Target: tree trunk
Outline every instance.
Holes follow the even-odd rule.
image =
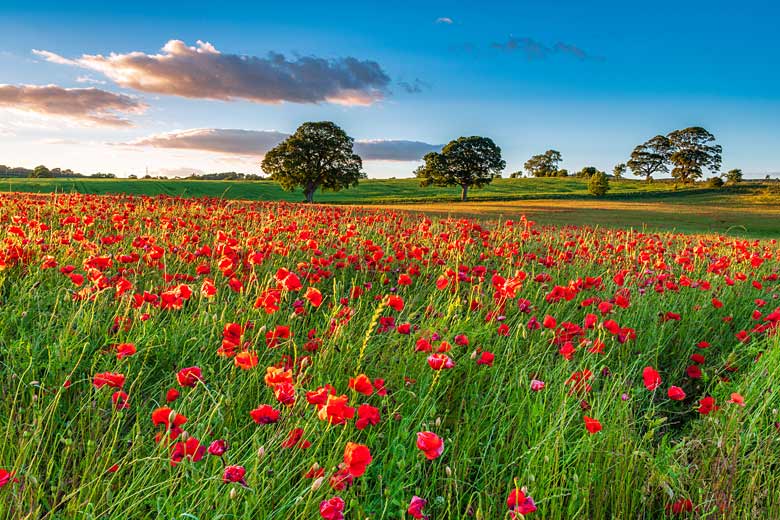
[[[468,189],[468,185],[461,185],[462,189],[461,201],[467,201]]]
[[[316,186],[312,183],[307,183],[304,188],[304,192],[305,200],[308,203],[313,203],[313,197],[316,190]]]

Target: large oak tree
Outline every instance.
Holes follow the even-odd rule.
[[[721,155],[722,149],[720,145],[710,144],[715,141],[715,137],[703,127],[690,127],[672,132],[667,136],[673,147],[673,151],[670,157],[673,168],[671,174],[676,180],[686,183],[690,183],[702,177],[703,170],[707,169],[714,173],[718,173],[721,165]]]
[[[652,181],[652,176],[657,173],[666,173],[669,171],[668,166],[673,149],[672,144],[667,136],[657,135],[646,142],[636,147],[632,152],[627,165],[635,176],[645,177],[648,182]]]
[[[461,137],[448,143],[440,153],[434,152],[429,153],[424,156],[424,164],[415,171],[415,175],[420,181],[421,186],[461,186],[461,200],[466,202],[469,188],[473,187],[480,188],[490,183],[495,177],[499,177],[506,164],[501,157],[501,150],[490,138],[475,136]]]
[[[262,169],[285,190],[291,191],[298,187],[302,188],[306,202],[313,202],[313,196],[317,189],[336,191],[353,186],[357,186],[359,179],[367,178],[362,169],[362,160],[353,150],[354,140],[333,122],[308,122],[301,125],[294,134],[268,152],[262,162]]]
[[[562,159],[561,153],[555,150],[548,150],[543,154],[533,155],[524,165],[524,169],[528,172],[530,176],[537,177],[554,177],[558,175],[558,164]]]

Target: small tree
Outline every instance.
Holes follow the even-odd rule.
[[[31,175],[32,177],[36,178],[49,177],[50,175],[50,171],[47,167],[43,165],[40,165],[35,167]]]
[[[715,137],[702,127],[690,127],[685,129],[672,132],[667,136],[672,144],[674,150],[669,159],[674,167],[671,173],[675,179],[684,183],[690,183],[702,177],[704,168],[714,173],[720,169],[722,149],[720,145],[709,144],[715,141]]]
[[[743,173],[741,169],[732,169],[725,173],[726,181],[731,184],[741,183],[743,179]]]
[[[620,163],[616,165],[615,165],[613,169],[613,176],[615,180],[619,180],[622,179],[626,171],[627,167],[625,163]]]
[[[558,163],[563,159],[559,151],[553,150],[548,150],[543,154],[539,154],[531,157],[524,165],[524,169],[528,172],[530,176],[537,177],[552,177],[556,176]]]
[[[592,166],[588,166],[583,168],[575,175],[580,178],[586,178],[588,179],[600,171],[597,168]]]
[[[605,172],[598,171],[590,177],[588,184],[588,191],[597,197],[601,197],[605,195],[610,188],[608,178]]]
[[[424,164],[415,171],[415,175],[420,181],[421,186],[461,186],[461,201],[467,201],[469,187],[479,188],[490,183],[494,178],[499,177],[506,164],[501,157],[501,150],[490,138],[475,136],[470,137],[461,137],[448,143],[440,153],[432,152],[424,155]]]
[[[511,173],[509,177],[509,178],[514,179],[522,178],[523,176],[523,172],[521,171],[516,171],[512,173]]]
[[[557,169],[556,176],[559,177],[568,177],[569,173],[567,169],[559,169],[558,171]]]
[[[651,182],[653,174],[660,173],[665,173],[669,172],[668,165],[673,148],[672,144],[667,136],[657,135],[646,142],[636,147],[632,152],[627,165],[635,176],[644,177],[647,182]]]
[[[317,189],[336,191],[353,186],[357,186],[359,179],[367,178],[362,170],[362,160],[353,150],[353,138],[349,137],[342,129],[332,122],[307,122],[300,126],[295,133],[266,153],[261,165],[263,171],[270,175],[271,179],[279,183],[284,190],[291,191],[298,187],[302,188],[306,202],[313,203],[313,197]]]
[[[713,176],[707,180],[707,185],[712,188],[721,188],[724,184],[724,183],[723,179],[719,176]]]

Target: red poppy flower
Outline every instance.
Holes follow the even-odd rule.
[[[290,448],[297,447],[301,449],[306,449],[311,446],[311,442],[303,438],[304,430],[301,428],[295,428],[289,433],[288,437],[281,445],[282,448]]]
[[[342,491],[352,485],[354,481],[354,477],[350,474],[347,468],[342,468],[337,471],[329,480],[330,486],[336,491]]]
[[[513,511],[522,515],[527,515],[537,510],[537,508],[532,497],[526,495],[524,491],[518,488],[514,488],[507,497],[506,503],[508,508]]]
[[[730,399],[726,402],[736,404],[740,406],[744,407],[745,405],[744,399],[742,395],[738,393],[731,393]]]
[[[427,361],[430,367],[435,370],[449,369],[454,367],[455,363],[447,355],[438,353],[435,353],[430,355],[427,359]]]
[[[237,354],[234,359],[235,366],[244,370],[248,370],[254,367],[258,364],[258,358],[257,354],[251,351],[242,351]]]
[[[710,396],[706,396],[699,401],[699,405],[698,412],[702,415],[707,415],[713,411],[718,410],[715,399]]]
[[[658,388],[662,383],[660,375],[655,369],[650,366],[646,366],[643,371],[643,378],[645,387],[649,390],[652,391]]]
[[[668,397],[672,400],[679,401],[685,399],[686,395],[684,391],[679,387],[675,386],[671,386],[668,390]]]
[[[165,425],[165,431],[170,431],[170,438],[173,439],[177,438],[182,432],[181,426],[189,420],[184,415],[176,413],[170,407],[160,407],[152,412],[151,417],[154,426]],[[155,438],[159,441],[161,439],[160,434]]]
[[[228,445],[226,441],[222,439],[214,440],[210,445],[208,449],[208,453],[214,456],[221,457],[228,449]]]
[[[345,505],[344,501],[339,497],[334,497],[328,500],[323,500],[320,504],[319,508],[320,516],[325,520],[343,520],[344,518],[343,512]]]
[[[321,292],[316,288],[312,287],[308,287],[303,297],[314,307],[318,307],[322,304],[323,298]]]
[[[104,372],[106,373],[99,373],[94,375],[93,380],[93,386],[97,389],[107,386],[114,388],[121,388],[125,382],[125,376],[120,373]]]
[[[269,405],[264,404],[250,411],[250,415],[256,424],[270,424],[275,423],[279,420],[280,412]]]
[[[600,422],[596,419],[586,416],[584,418],[585,427],[590,434],[594,434],[602,430],[602,426]]]
[[[186,459],[192,462],[197,462],[202,459],[206,452],[206,448],[194,437],[189,437],[185,442],[178,442],[171,447],[171,459],[170,464],[174,466]]]
[[[243,485],[246,485],[245,477],[246,471],[243,466],[235,465],[230,465],[225,467],[223,474],[223,483],[239,483]]]
[[[396,295],[390,295],[387,302],[388,306],[397,312],[403,311],[404,307],[404,302],[402,298]]]
[[[495,357],[493,353],[487,351],[483,351],[480,356],[477,360],[477,365],[482,365],[493,366],[493,362]]]
[[[293,383],[292,370],[286,369],[284,368],[271,366],[266,368],[266,374],[264,378],[265,383],[272,388],[279,384],[286,383]]]
[[[181,387],[194,387],[198,381],[202,381],[202,372],[200,368],[196,366],[185,368],[180,370],[177,374],[177,380]]]
[[[0,469],[0,489],[6,485],[10,482],[18,482],[18,479],[14,478],[13,473],[1,468]]]
[[[361,431],[370,425],[377,425],[380,421],[380,416],[379,409],[367,404],[361,404],[357,409],[358,418],[356,422],[356,428]]]
[[[444,447],[444,443],[443,439],[433,432],[427,431],[417,432],[417,446],[429,460],[433,460],[439,457],[443,453]]]
[[[112,396],[112,400],[114,407],[118,410],[125,409],[129,408],[129,398],[128,394],[121,390],[113,393]]]
[[[422,509],[427,505],[427,501],[417,496],[413,496],[408,507],[407,512],[409,515],[418,520],[423,519],[427,520],[430,517],[423,515]]]
[[[267,347],[271,349],[278,347],[283,339],[289,339],[291,336],[291,331],[289,326],[277,325],[272,331],[268,331],[265,336],[266,342]]]
[[[285,382],[275,385],[273,389],[275,397],[279,403],[287,406],[291,406],[295,403],[296,395],[294,386],[290,383]]]
[[[364,395],[371,396],[374,390],[374,389],[370,379],[364,374],[359,374],[357,377],[349,379],[349,387],[355,391]]]
[[[176,400],[179,396],[180,395],[178,390],[174,388],[170,388],[166,393],[166,402],[172,402]]]
[[[353,418],[355,413],[355,408],[348,406],[348,397],[345,395],[338,396],[332,395],[328,395],[327,404],[321,405],[318,412],[318,416],[320,420],[327,421],[334,425],[343,424],[348,420]]]
[[[137,351],[136,346],[132,343],[122,343],[113,346],[116,351],[116,356],[118,360],[134,355]]]
[[[365,445],[348,442],[345,448],[344,455],[344,462],[350,474],[354,477],[360,477],[365,473],[367,465],[369,465],[372,461],[372,457],[369,448]]]

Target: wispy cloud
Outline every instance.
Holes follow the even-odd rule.
[[[495,43],[491,43],[491,48],[511,53],[517,52],[523,54],[526,59],[531,60],[543,60],[555,55],[567,55],[572,56],[581,61],[603,61],[604,58],[591,55],[584,50],[574,45],[562,42],[558,42],[552,45],[548,45],[528,37],[509,37],[505,42]]]
[[[331,103],[347,105],[370,105],[385,97],[391,81],[378,62],[348,57],[333,59],[305,56],[289,59],[282,54],[273,52],[263,57],[221,53],[211,43],[199,41],[192,47],[179,40],[169,40],[158,54],[149,54],[142,52],[112,53],[107,56],[86,54],[76,59],[67,58],[46,50],[33,50],[33,53],[52,63],[74,66],[101,73],[120,86],[144,92],[194,98],[221,100],[246,100],[259,103]]]
[[[63,117],[83,124],[122,127],[134,126],[132,122],[118,114],[136,114],[144,112],[148,106],[132,97],[94,88],[65,88],[54,85],[13,85],[1,84],[0,89],[0,108],[36,113],[49,117]]]
[[[176,168],[161,168],[151,171],[150,174],[157,176],[161,176],[170,178],[181,177],[188,177],[192,175],[203,175],[205,172],[201,169],[185,167],[180,167]]]
[[[415,94],[423,92],[423,90],[429,89],[430,85],[416,77],[413,81],[398,81],[398,85],[406,92],[411,94]]]
[[[453,19],[449,17],[438,17],[435,22],[439,24],[446,24],[450,25],[454,23]]]
[[[78,76],[75,80],[79,83],[90,84],[94,84],[105,85],[107,82],[103,80],[96,79],[89,76]]]
[[[261,157],[280,142],[287,138],[289,134],[271,130],[257,130],[198,128],[152,135],[130,142],[120,144],[125,146],[162,148],[192,150],[226,154]],[[355,152],[365,160],[404,161],[418,161],[428,152],[439,150],[441,146],[417,141],[376,139],[374,140],[357,140],[354,145]]]

